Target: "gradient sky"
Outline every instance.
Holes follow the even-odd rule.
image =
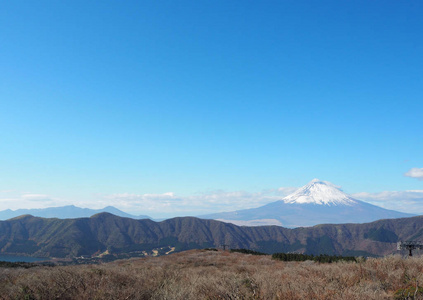
[[[10,208],[54,206],[72,203],[85,207],[115,206],[129,212],[156,216],[218,211],[264,204],[263,195],[282,196],[293,187],[300,187],[315,178],[332,182],[351,194],[362,193],[385,207],[423,213],[423,47],[423,3],[419,1],[69,1],[16,1],[1,2],[0,10],[0,210]],[[402,193],[416,192],[412,205]],[[400,194],[382,201],[380,195],[388,192]]]

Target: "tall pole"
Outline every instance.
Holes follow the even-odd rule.
[[[423,249],[423,242],[419,241],[399,241],[397,244],[397,250],[408,250],[409,252],[409,257],[411,257],[413,256],[412,251],[416,249]]]

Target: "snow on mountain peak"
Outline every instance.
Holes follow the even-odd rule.
[[[285,203],[296,204],[309,204],[330,205],[328,206],[337,205],[352,205],[357,202],[352,198],[346,194],[337,186],[331,183],[326,181],[322,181],[318,179],[314,179],[306,185],[298,189],[298,190],[282,199]]]

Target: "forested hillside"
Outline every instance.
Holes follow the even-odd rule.
[[[47,257],[77,257],[82,255],[89,256],[105,252],[109,254],[130,253],[141,253],[163,248],[163,254],[169,251],[174,252],[189,249],[226,246],[230,248],[244,248],[268,253],[283,252],[292,252],[312,254],[347,255],[362,255],[366,256],[391,254],[396,252],[396,241],[401,240],[414,240],[423,238],[423,217],[418,217],[384,220],[363,224],[318,225],[313,227],[290,229],[276,226],[244,227],[212,220],[206,220],[190,217],[175,218],[159,222],[118,217],[107,213],[101,213],[90,218],[68,219],[50,219],[35,217],[28,215],[0,222],[0,253],[19,254]]]

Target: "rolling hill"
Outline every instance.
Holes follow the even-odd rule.
[[[148,220],[137,220],[119,217],[108,213],[101,213],[90,218],[68,219],[51,219],[35,217],[27,215],[0,222],[0,253],[52,257],[75,257],[83,255],[90,256],[107,250],[111,253],[124,253],[146,251],[163,247],[174,247],[174,251],[210,247],[219,247],[224,244],[231,248],[246,248],[268,253],[281,252],[294,252],[314,254],[359,255],[384,255],[397,252],[395,243],[399,240],[423,239],[423,217],[379,220],[375,222],[363,224],[354,224],[318,225],[313,227],[290,229],[277,226],[247,227],[211,220],[206,220],[190,217],[175,218],[159,222]]]

